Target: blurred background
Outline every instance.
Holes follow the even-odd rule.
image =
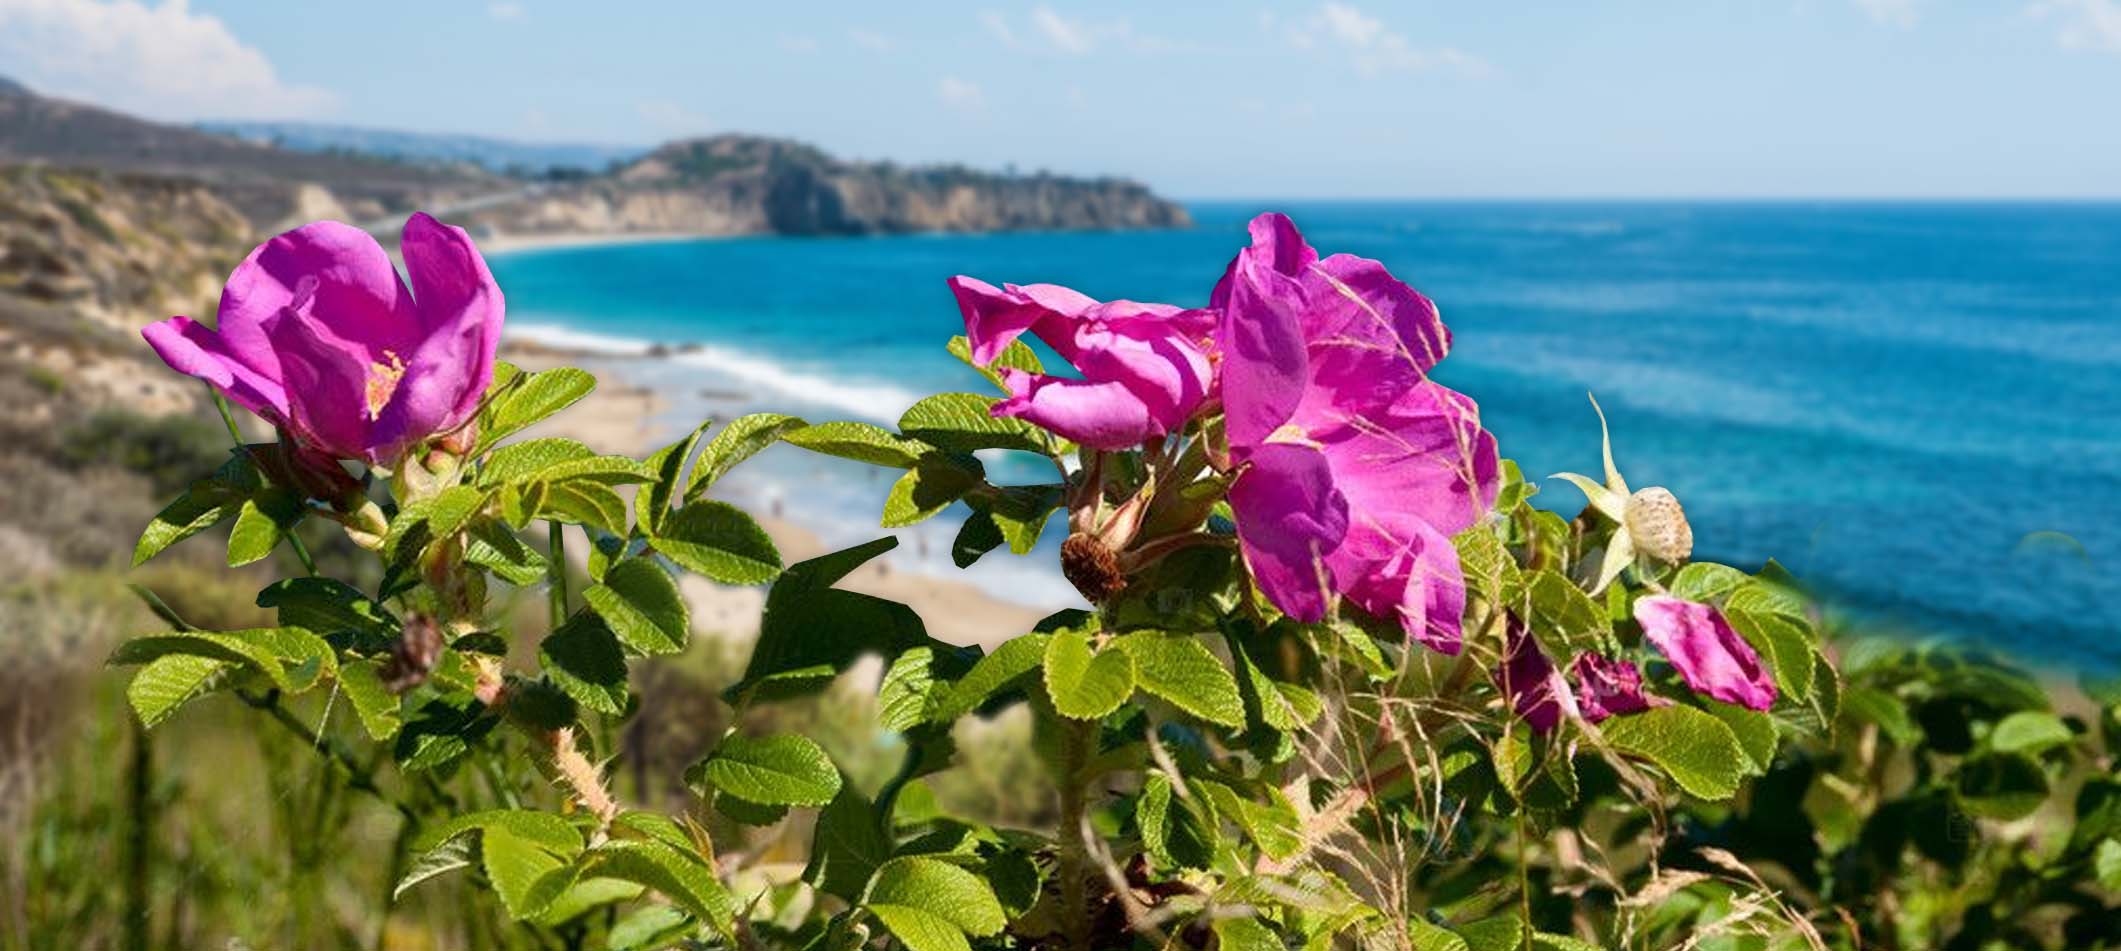
[[[206,538],[143,570],[126,568],[134,538],[161,504],[224,457],[227,439],[198,385],[159,366],[136,332],[171,313],[209,317],[227,272],[264,237],[318,217],[357,222],[392,249],[405,215],[422,209],[473,231],[508,297],[511,360],[590,363],[604,384],[566,431],[610,452],[656,447],[703,418],[759,410],[888,422],[922,394],[981,386],[942,346],[962,326],[943,279],[1066,283],[1094,296],[1201,305],[1258,211],[1286,211],[1321,251],[1373,256],[1438,302],[1457,340],[1438,377],[1468,394],[1529,477],[1598,467],[1597,395],[1631,485],[1666,485],[1687,505],[1701,560],[1786,564],[1849,626],[1966,642],[2050,671],[2121,667],[2121,122],[2121,2],[2101,0],[1971,3],[1942,0],[1528,4],[1503,12],[1440,3],[1066,4],[777,5],[492,3],[313,5],[172,0],[0,0],[0,702],[0,947],[115,946],[127,896],[164,895],[147,934],[157,945],[365,946],[381,926],[402,945],[491,946],[447,915],[449,892],[418,893],[383,923],[395,826],[345,786],[300,782],[323,769],[292,740],[257,740],[233,700],[141,738],[103,661],[114,639],[157,625],[125,588],[144,584],[206,627],[259,624],[252,594],[287,564],[228,572]],[[864,584],[912,603],[950,640],[993,642],[1075,596],[1043,557],[951,566],[948,517],[923,526]],[[658,735],[637,736],[635,794],[680,796],[675,771],[726,724],[712,696],[756,622],[757,593],[699,588],[694,620],[719,639],[657,670]],[[871,538],[885,485],[875,472],[776,449],[727,484],[794,556]],[[960,807],[1028,820],[1039,808],[1002,742],[935,792]],[[888,755],[853,687],[802,716],[856,771]],[[1542,503],[1572,513],[1582,497],[1549,482]],[[322,861],[352,849],[378,865]]]

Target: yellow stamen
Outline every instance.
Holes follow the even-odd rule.
[[[386,350],[382,353],[389,363],[375,363],[370,366],[366,383],[365,396],[366,415],[371,422],[378,419],[382,411],[389,403],[405,373],[405,365],[393,351]]]

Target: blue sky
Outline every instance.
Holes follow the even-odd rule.
[[[1040,3],[590,3],[532,0],[334,4],[200,0],[0,0],[0,70],[39,88],[163,118],[289,118],[551,140],[640,143],[724,130],[795,136],[848,156],[1130,175],[1180,197],[1464,197],[2121,196],[2121,0],[1726,0],[1485,4],[1422,2]]]

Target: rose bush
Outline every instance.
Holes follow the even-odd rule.
[[[311,516],[331,519],[376,560],[382,581],[366,589],[307,571],[259,592],[278,627],[201,631],[164,608],[170,627],[122,646],[137,716],[151,726],[200,696],[231,692],[286,725],[285,704],[305,692],[340,697],[396,774],[409,847],[401,891],[443,874],[476,875],[524,928],[612,946],[1004,948],[1552,948],[1681,946],[1699,926],[1654,913],[1683,899],[1723,910],[1740,947],[1819,947],[1828,915],[1794,910],[1742,865],[1687,872],[1636,859],[1669,836],[1672,806],[1729,801],[1776,764],[1785,741],[1829,732],[1842,694],[1809,606],[1775,564],[1754,574],[1691,560],[1691,533],[1668,491],[1629,492],[1607,455],[1605,480],[1569,477],[1589,498],[1573,519],[1548,510],[1481,424],[1476,401],[1431,379],[1452,340],[1436,306],[1375,261],[1315,252],[1285,216],[1263,215],[1200,309],[1091,299],[1062,287],[951,280],[968,332],[950,348],[998,390],[924,398],[891,427],[760,414],[699,427],[643,461],[599,454],[570,439],[510,437],[586,395],[594,381],[573,368],[526,373],[493,360],[503,298],[464,233],[417,215],[405,230],[409,291],[366,235],[324,222],[275,238],[237,268],[212,331],[179,317],[148,332],[163,357],[280,430],[280,445],[244,445],[155,518],[135,561],[228,520],[230,563],[261,560]],[[909,607],[834,586],[895,544],[890,537],[788,566],[755,520],[710,493],[732,467],[775,442],[902,472],[882,504],[886,528],[966,507],[952,555],[964,567],[1003,547],[1028,556],[1060,515],[1059,567],[1087,600],[983,651],[936,641]],[[866,657],[882,657],[879,716],[904,753],[888,779],[860,783],[809,736],[733,729],[684,775],[698,799],[677,816],[631,807],[611,792],[609,729],[641,716],[633,677],[650,659],[687,650],[692,624],[676,578],[687,571],[727,585],[767,585],[761,633],[726,700],[741,713],[822,690]],[[954,767],[958,726],[1024,706],[1054,795],[1046,828],[999,828],[935,811],[923,779]],[[812,828],[805,866],[778,874],[717,842],[709,829],[790,823]],[[497,591],[544,589],[550,627],[534,645],[517,643]],[[999,485],[980,459],[993,451],[1048,459],[1053,482]],[[495,762],[538,770],[554,792],[530,799],[496,794]],[[1022,335],[1044,340],[1075,372],[1049,375]],[[568,531],[579,533],[586,586],[571,591]],[[372,757],[318,742],[352,774]]]

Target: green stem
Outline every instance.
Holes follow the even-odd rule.
[[[550,623],[552,628],[557,629],[564,623],[568,615],[567,569],[562,524],[556,521],[548,521],[548,566]]]
[[[280,704],[277,691],[271,691],[261,696],[238,690],[235,694],[246,704],[267,713],[269,717],[302,740],[304,745],[338,766],[345,775],[348,788],[366,793],[394,807],[410,823],[418,826],[422,817],[407,804],[388,795],[375,783],[372,772],[364,768],[346,751],[335,744],[329,743]]]
[[[123,925],[124,947],[129,951],[146,951],[150,946],[152,911],[150,904],[149,874],[151,868],[153,756],[148,731],[129,717],[132,727],[132,760],[127,778],[128,799],[126,864],[124,881],[125,913]]]
[[[209,388],[212,398],[236,449],[243,450],[246,445],[232,411],[225,397],[220,392]],[[315,562],[305,543],[293,531],[289,531],[286,536],[291,549],[295,554],[309,576],[315,576],[319,573]]]
[[[1084,838],[1084,819],[1087,808],[1087,791],[1081,777],[1089,760],[1097,726],[1096,721],[1081,721],[1061,717],[1061,774],[1057,779],[1060,810],[1058,837],[1058,869],[1062,918],[1066,946],[1073,951],[1092,951],[1088,886],[1089,858]]]

